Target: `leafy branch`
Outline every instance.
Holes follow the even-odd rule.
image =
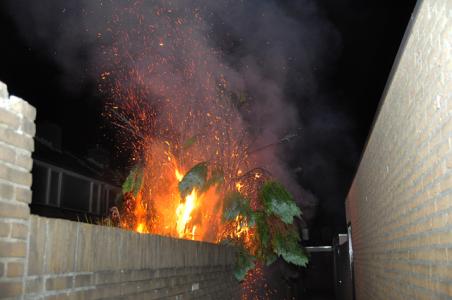
[[[308,255],[301,245],[298,229],[294,223],[294,218],[301,218],[301,211],[288,191],[279,183],[272,180],[268,180],[262,185],[258,200],[259,199],[262,208],[254,210],[250,208],[248,200],[241,194],[237,191],[230,192],[225,196],[223,218],[227,222],[234,222],[238,220],[245,220],[246,224],[253,230],[253,241],[246,243],[241,238],[232,239],[240,249],[237,254],[237,261],[235,275],[239,281],[243,280],[247,273],[254,265],[255,260],[270,265],[279,257],[283,258],[286,262],[305,267],[308,262]]]

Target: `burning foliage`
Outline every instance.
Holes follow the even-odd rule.
[[[293,219],[301,217],[301,212],[291,196],[260,163],[272,155],[260,158],[259,153],[272,148],[265,146],[252,150],[251,147],[259,134],[259,129],[249,127],[244,116],[252,116],[250,103],[245,84],[232,80],[235,71],[223,62],[222,52],[211,45],[206,23],[199,9],[182,7],[168,3],[166,7],[156,6],[150,9],[140,0],[115,13],[102,37],[111,39],[113,45],[105,49],[104,54],[111,59],[108,70],[102,72],[99,89],[111,97],[104,115],[121,130],[118,141],[130,155],[133,167],[123,185],[124,201],[120,210],[122,215],[116,219],[120,227],[140,232],[208,242],[232,244],[238,248],[235,276],[241,281],[254,266],[269,264],[279,257],[298,266],[306,266],[307,256],[301,247],[299,235]],[[138,25],[125,31],[123,22]],[[271,119],[261,121],[272,123]]]
[[[238,248],[235,275],[238,280],[243,280],[249,270],[254,268],[256,262],[268,265],[274,262],[279,256],[288,262],[300,266],[306,266],[308,259],[307,253],[301,248],[299,234],[293,218],[301,218],[301,212],[291,196],[282,185],[272,179],[269,173],[262,169],[255,169],[235,179],[229,183],[224,180],[224,173],[217,169],[211,171],[207,162],[202,162],[195,165],[184,176],[175,165],[173,176],[165,177],[165,172],[160,172],[154,176],[146,171],[147,164],[135,166],[122,186],[125,199],[124,214],[119,226],[143,233],[151,233],[181,238],[229,244]],[[153,195],[153,189],[167,196],[162,198],[160,193]],[[172,162],[175,157],[168,156],[167,161]]]

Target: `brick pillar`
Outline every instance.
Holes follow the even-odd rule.
[[[15,299],[22,297],[24,286],[24,276],[27,263],[26,259],[28,244],[30,213],[29,205],[31,201],[31,188],[32,178],[31,174],[32,162],[31,154],[34,148],[35,123],[36,109],[23,100],[14,96],[9,96],[6,85],[0,81],[0,299],[8,298]]]

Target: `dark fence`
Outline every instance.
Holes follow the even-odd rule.
[[[120,188],[98,180],[35,159],[33,165],[33,180],[32,189],[33,193],[32,204],[32,209],[35,213],[54,216],[60,214],[71,215],[73,218],[82,214],[92,216],[102,216],[107,215],[110,207],[115,205],[118,198],[121,194]]]
[[[353,289],[354,291],[353,282],[353,257],[352,253],[351,242],[348,234],[339,234],[333,241],[334,274],[335,290],[336,300],[354,300]]]

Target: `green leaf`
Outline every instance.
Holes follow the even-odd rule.
[[[248,226],[254,226],[255,224],[256,215],[251,208],[248,201],[240,192],[236,191],[232,191],[227,194],[226,195],[223,202],[224,204],[223,219],[227,221],[233,220],[239,215],[247,219]]]
[[[287,262],[294,264],[298,266],[306,266],[309,260],[309,259],[307,254],[299,243],[300,239],[298,233],[295,229],[291,230],[285,234],[277,233],[273,235],[272,242],[273,251],[276,255],[280,256]]]
[[[261,192],[261,198],[263,202],[264,207],[267,214],[273,214],[279,217],[284,223],[289,224],[293,224],[293,217],[301,218],[301,210],[296,204],[291,195],[282,185],[277,182],[273,181],[267,181],[263,186]]]
[[[272,264],[277,260],[277,256],[272,253],[265,255],[265,264],[268,266]]]
[[[185,141],[183,145],[183,149],[187,149],[197,142],[197,135],[195,135],[191,137]]]
[[[250,227],[254,227],[256,224],[257,213],[255,212],[248,206],[247,214],[245,216],[247,220],[248,226]]]
[[[143,168],[141,165],[137,165],[132,168],[132,169],[129,174],[122,186],[122,190],[123,194],[125,194],[129,192],[132,192],[135,197],[138,193],[141,188],[143,177]]]
[[[261,244],[261,248],[264,249],[268,248],[270,239],[270,233],[268,225],[265,219],[265,218],[264,214],[260,213],[256,213],[256,228],[259,235],[259,239]]]
[[[203,162],[196,165],[191,169],[187,173],[179,183],[178,187],[182,198],[184,198],[191,193],[194,188],[196,188],[199,190],[203,190],[205,186],[206,182],[207,172],[207,162]]]
[[[245,277],[248,271],[254,268],[255,266],[255,257],[250,254],[244,249],[240,249],[238,252],[234,269],[234,274],[235,278],[239,281],[242,281]]]
[[[238,215],[246,213],[245,210],[246,210],[245,205],[246,207],[246,199],[237,191],[233,191],[226,194],[226,195],[223,202],[224,206],[223,219],[227,221],[234,220]]]

